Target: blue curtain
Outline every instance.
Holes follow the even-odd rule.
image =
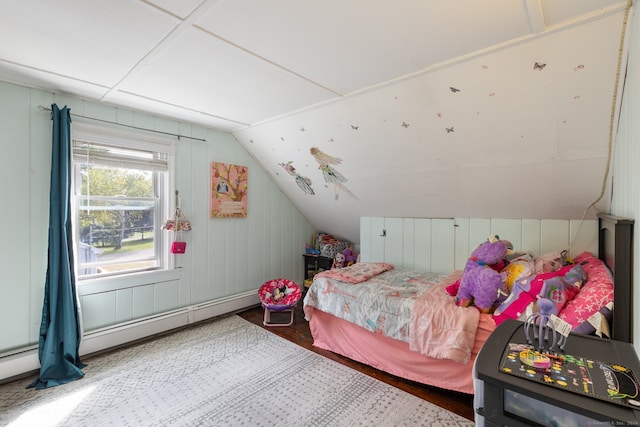
[[[29,387],[40,389],[60,385],[81,378],[84,374],[81,369],[87,365],[81,364],[78,351],[81,335],[79,313],[75,285],[70,201],[71,179],[71,171],[70,110],[65,106],[62,110],[55,104],[52,104],[52,119],[53,123],[50,201],[49,236],[48,263],[39,340],[39,358],[41,367],[39,377]]]

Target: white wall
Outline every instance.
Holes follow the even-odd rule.
[[[584,251],[598,253],[598,222],[593,220],[502,219],[462,218],[449,219],[374,217],[360,217],[360,231],[361,241],[360,248],[362,261],[378,262],[382,261],[413,270],[446,273],[456,270],[463,270],[470,254],[474,248],[492,234],[498,235],[503,239],[511,242],[515,251],[529,252],[536,256],[565,249],[571,259]]]
[[[615,147],[613,170],[613,191],[611,209],[613,214],[635,219],[634,234],[634,271],[633,300],[634,313],[632,335],[636,351],[640,353],[640,303],[640,276],[638,272],[640,249],[640,172],[638,167],[640,163],[640,15],[635,8],[635,14],[629,18],[632,22],[630,36],[629,58],[626,73],[625,86]]]
[[[175,185],[182,195],[182,209],[192,222],[193,231],[185,234],[188,253],[176,257],[176,265],[180,270],[167,280],[156,276],[145,281],[130,281],[117,291],[103,292],[99,287],[80,289],[85,330],[95,329],[210,301],[226,300],[235,295],[257,295],[256,289],[265,281],[275,277],[287,277],[301,283],[303,276],[302,254],[314,231],[308,222],[277,187],[261,167],[230,134],[60,95],[0,82],[0,146],[1,202],[0,217],[4,236],[0,251],[0,356],[37,343],[42,306],[47,253],[51,127],[50,115],[37,107],[55,103],[62,107],[67,105],[73,114],[93,117],[118,123],[205,139],[205,142],[183,138],[177,142]],[[246,165],[249,169],[248,217],[243,219],[209,219],[209,168],[212,161]]]

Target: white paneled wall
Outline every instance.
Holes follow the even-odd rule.
[[[82,120],[79,115],[136,127],[199,138],[206,141],[183,138],[177,140],[175,188],[182,194],[182,208],[191,221],[193,231],[185,234],[187,253],[175,257],[175,271],[115,279],[108,284],[98,281],[78,284],[85,332],[103,333],[104,329],[141,321],[147,318],[183,310],[198,311],[197,315],[173,316],[178,320],[201,318],[206,313],[221,314],[220,301],[238,309],[235,300],[257,304],[257,290],[262,283],[275,277],[286,277],[300,283],[303,279],[302,254],[314,231],[309,223],[284,195],[262,168],[230,134],[79,99],[0,82],[0,142],[3,154],[0,158],[0,170],[2,175],[0,223],[7,225],[3,237],[12,244],[0,245],[0,259],[3,275],[0,283],[0,324],[11,327],[0,327],[0,366],[7,354],[19,352],[37,343],[42,309],[47,254],[51,124],[49,114],[38,107],[54,104],[70,107],[73,121]],[[241,219],[213,219],[209,217],[210,185],[209,168],[212,161],[245,165],[249,168],[248,217]]]
[[[421,271],[428,271],[446,273],[463,268],[472,250],[479,244],[486,240],[489,235],[496,234],[512,243],[515,251],[532,252],[535,256],[559,250],[569,250],[569,257],[574,256],[585,250],[597,254],[598,240],[597,221],[520,219],[470,219],[466,218],[446,219],[372,217],[361,217],[360,222],[360,248],[362,261],[385,261],[400,267]]]

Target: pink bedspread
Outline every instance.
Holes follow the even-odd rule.
[[[353,284],[361,283],[385,271],[391,270],[395,267],[390,264],[381,262],[377,263],[371,263],[364,262],[360,263],[357,263],[345,268],[328,270],[319,273],[314,277],[325,277]]]
[[[456,306],[454,298],[446,293],[445,288],[459,278],[462,272],[456,272],[448,275],[433,273],[422,273],[401,269],[389,269],[360,283],[351,283],[336,279],[324,272],[316,275],[313,284],[308,290],[304,299],[304,307],[305,317],[310,321],[314,308],[330,314],[375,333],[408,343],[411,350],[435,359],[448,359],[461,364],[469,363],[479,319],[479,311],[474,307],[468,308]],[[337,273],[347,269],[330,271]]]
[[[453,298],[444,291],[445,287],[461,277],[461,271],[451,274],[437,286],[429,287],[416,301],[411,312],[410,349],[436,359],[449,359],[462,364],[469,364],[474,344],[480,316],[479,311],[474,307],[457,307]]]
[[[490,314],[480,314],[480,321],[470,362],[465,365],[446,359],[434,359],[410,350],[408,344],[382,335],[371,332],[351,323],[318,310],[313,310],[314,314],[310,321],[310,327],[314,340],[313,345],[319,348],[325,349],[400,377],[421,383],[469,394],[473,394],[474,390],[472,370],[474,361],[487,338],[495,328],[495,323]]]

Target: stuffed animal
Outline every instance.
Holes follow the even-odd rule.
[[[507,296],[505,283],[506,275],[495,270],[491,266],[503,262],[507,252],[507,247],[504,242],[500,240],[498,236],[491,236],[488,240],[476,248],[472,253],[465,266],[456,297],[456,305],[465,307],[473,304],[483,313],[491,313]]]
[[[355,255],[350,247],[348,247],[341,253],[344,255],[345,259],[345,266],[349,266],[354,264],[357,260],[357,256]]]
[[[345,256],[341,253],[337,253],[334,258],[334,260],[331,269],[337,269],[345,267]]]

